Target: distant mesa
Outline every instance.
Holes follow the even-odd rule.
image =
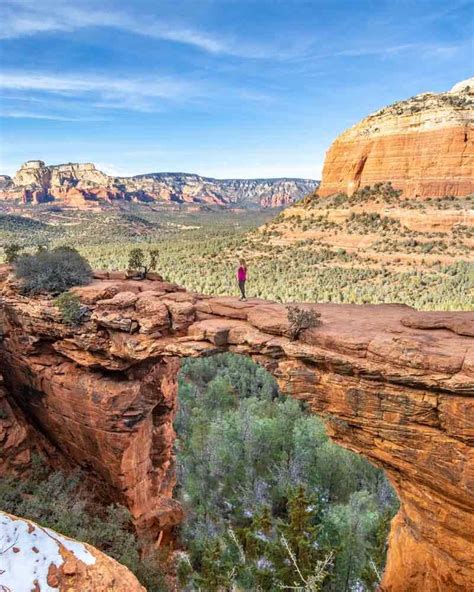
[[[424,93],[388,106],[370,115],[343,133],[333,142],[326,155],[321,186],[318,192],[321,196],[327,196],[340,192],[351,194],[363,187],[390,181],[396,189],[402,189],[404,197],[420,198],[450,196],[461,197],[474,192],[474,135],[473,131],[474,111],[474,77],[456,84],[448,93]]]
[[[0,176],[0,200],[39,204],[53,201],[72,207],[82,208],[122,202],[161,203],[212,205],[234,207],[277,207],[289,205],[317,188],[318,182],[314,180],[289,178],[271,179],[226,179],[222,180],[184,173],[153,173],[128,177],[112,177],[97,169],[93,163],[71,163],[55,165],[46,165],[42,160],[30,160],[23,164],[12,179],[5,175]]]

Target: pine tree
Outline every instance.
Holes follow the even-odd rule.
[[[227,589],[225,588],[228,578],[226,576],[224,567],[221,560],[221,548],[219,540],[215,539],[216,540],[210,540],[203,554],[201,568],[199,575],[196,579],[201,589],[210,592],[217,592],[222,589]]]
[[[298,582],[298,574],[293,560],[289,561],[287,545],[292,553],[301,575],[306,578],[312,574],[318,561],[323,559],[325,554],[318,544],[318,536],[320,529],[317,523],[318,519],[317,505],[315,499],[307,495],[303,486],[299,487],[291,493],[288,499],[288,517],[287,522],[281,522],[279,528],[280,538],[275,547],[275,563],[277,567],[277,579],[283,585],[291,586]]]
[[[254,516],[251,524],[249,528],[243,529],[244,543],[245,551],[249,558],[254,559],[258,559],[269,552],[268,550],[271,543],[273,526],[270,510],[268,506],[263,506]]]

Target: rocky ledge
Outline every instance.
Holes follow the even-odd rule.
[[[290,339],[287,312],[283,304],[254,299],[243,302],[234,297],[211,297],[193,293],[158,278],[140,281],[128,280],[121,274],[97,274],[92,284],[74,290],[89,309],[89,319],[78,328],[64,325],[50,299],[43,297],[30,298],[20,295],[7,267],[0,274],[1,369],[5,378],[8,399],[23,413],[24,421],[48,439],[71,465],[80,465],[107,488],[110,498],[129,506],[139,534],[150,546],[173,538],[173,528],[182,518],[182,510],[172,496],[175,483],[172,423],[177,403],[176,378],[181,358],[230,351],[251,357],[276,376],[284,393],[307,402],[311,411],[323,415],[333,440],[362,454],[385,471],[398,494],[402,506],[392,524],[387,567],[381,587],[385,592],[464,591],[473,588],[474,476],[474,313],[424,313],[399,305],[360,305],[304,304],[321,314],[322,326],[304,331],[296,342]]]

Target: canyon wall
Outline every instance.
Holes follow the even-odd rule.
[[[351,194],[364,186],[391,181],[395,189],[402,189],[404,197],[414,197],[465,196],[474,192],[474,78],[455,86],[451,91],[444,93],[425,93],[386,107],[367,117],[343,133],[333,142],[326,155],[319,194],[325,196],[340,192]]]
[[[91,285],[74,289],[89,310],[89,319],[77,328],[62,324],[58,310],[47,297],[22,297],[6,266],[1,273],[0,327],[3,335],[0,347],[1,364],[10,398],[22,410],[24,417],[68,459],[106,487],[112,500],[128,505],[141,538],[150,546],[169,540],[182,517],[181,507],[171,498],[175,481],[173,449],[173,418],[177,402],[176,381],[180,358],[229,351],[249,356],[273,373],[285,394],[307,402],[311,411],[323,415],[333,440],[363,455],[384,470],[397,491],[402,506],[392,524],[387,567],[380,589],[386,592],[463,592],[474,587],[473,539],[474,535],[474,422],[474,313],[423,313],[401,305],[304,305],[321,313],[322,326],[304,331],[297,341],[290,340],[286,308],[281,304],[252,299],[244,303],[233,297],[205,297],[160,280],[127,281],[121,274],[98,274]]]

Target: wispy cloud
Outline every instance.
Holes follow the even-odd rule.
[[[73,2],[57,0],[53,2],[46,0],[39,2],[31,0],[4,0],[2,11],[2,26],[0,32],[0,39],[11,39],[48,33],[69,32],[86,28],[114,28],[138,35],[192,46],[211,54],[257,59],[282,59],[293,56],[300,51],[297,47],[289,47],[288,42],[279,46],[252,43],[227,35],[197,29],[172,20],[159,19],[149,15],[138,17],[134,14],[120,10],[109,10],[97,9],[92,5],[86,8],[77,7]]]
[[[421,44],[415,43],[404,43],[406,44],[401,44],[382,46],[377,46],[373,47],[367,46],[361,46],[335,52],[334,56],[342,56],[355,57],[379,55],[391,55],[413,50],[419,48]]]
[[[271,98],[266,94],[242,87],[235,88],[229,94],[229,88],[222,84],[206,82],[178,77],[163,77],[131,78],[83,73],[65,74],[11,70],[0,71],[0,98],[10,109],[1,108],[5,117],[28,117],[32,118],[70,121],[81,120],[104,120],[102,116],[97,117],[97,113],[110,111],[125,110],[143,113],[156,113],[164,110],[171,106],[181,106],[189,104],[202,108],[207,108],[217,99],[224,97],[228,100],[233,100],[254,103],[270,102]],[[18,108],[18,102],[28,104],[28,109]]]
[[[11,72],[4,70],[0,75],[0,88],[21,91],[27,90],[34,91],[42,91],[60,94],[77,94],[93,92],[109,95],[131,94],[159,98],[174,98],[185,93],[194,95],[205,94],[200,88],[199,83],[192,83],[179,79],[153,77],[148,79],[117,78],[97,75],[83,75],[79,73],[72,75],[15,71]]]
[[[0,117],[18,119],[33,119],[66,122],[81,122],[86,120],[89,121],[103,121],[103,118],[89,117],[72,117],[60,115],[43,113],[44,114],[20,110],[2,109],[0,115]]]
[[[167,78],[133,79],[77,73],[73,74],[59,74],[4,70],[0,75],[0,95],[2,99],[2,113],[3,117],[39,119],[63,121],[102,121],[107,111],[120,109],[144,113],[151,113],[163,110],[168,103],[177,104],[198,101],[210,96],[211,90],[198,82]],[[19,108],[18,104],[22,104],[28,108]]]

